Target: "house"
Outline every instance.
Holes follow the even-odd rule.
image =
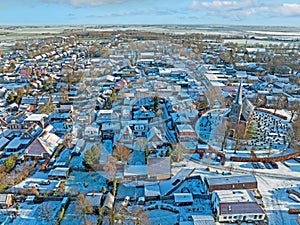
[[[58,113],[51,113],[49,117],[49,121],[54,128],[56,133],[62,135],[66,133],[66,132],[70,132],[74,124],[74,121],[70,112],[66,112],[62,113],[56,112]]]
[[[148,178],[152,180],[160,180],[167,179],[171,177],[171,162],[170,157],[162,157],[158,158],[154,157],[153,158],[149,157],[147,159],[147,164]]]
[[[121,146],[125,146],[129,148],[129,149],[133,149],[134,139],[134,137],[132,129],[127,125],[120,131],[120,132],[119,136],[118,141],[119,142]]]
[[[117,114],[112,110],[99,110],[98,115],[97,113],[97,118],[96,120],[97,124],[110,123],[114,122],[119,121],[119,118]]]
[[[147,120],[145,119],[149,120],[155,117],[155,113],[151,110],[147,110],[146,108],[142,106],[139,110],[133,112],[133,119],[138,120]]]
[[[148,149],[155,149],[159,146],[163,145],[164,143],[168,143],[164,135],[163,137],[161,130],[155,127],[153,127],[148,131],[147,135],[148,145]]]
[[[20,137],[14,137],[7,145],[4,150],[4,152],[6,155],[10,155],[15,153],[17,152],[21,152],[28,146],[31,141],[31,139],[23,139]]]
[[[107,140],[112,140],[113,142],[115,133],[120,133],[120,123],[104,123],[103,125],[102,123],[101,134],[101,139],[102,141]]]
[[[87,126],[84,131],[84,138],[88,140],[94,140],[100,137],[99,132],[99,128],[92,126]]]
[[[224,176],[204,177],[204,184],[205,192],[210,195],[213,191],[220,190],[225,190],[246,189],[256,189],[257,187],[257,181],[254,175],[250,174],[247,174],[243,175],[230,175]]]
[[[70,113],[72,114],[74,110],[73,107],[73,105],[67,104],[61,104],[58,109],[57,109],[59,113]]]
[[[186,124],[180,125],[182,124],[177,124],[175,127],[175,131],[177,135],[178,140],[181,142],[197,142],[198,140],[198,136],[194,129],[193,128],[190,124]]]
[[[52,133],[46,132],[36,139],[27,147],[25,151],[25,155],[28,157],[42,158],[43,159],[53,155],[58,146],[62,141],[58,136]]]
[[[130,120],[132,121],[128,121],[127,124],[129,126],[133,133],[133,135],[135,138],[138,137],[146,137],[147,135],[149,124],[148,125],[148,120]]]
[[[171,116],[172,122],[175,126],[176,125],[186,124],[191,122],[189,118],[188,118],[180,112],[173,112],[175,113],[171,113]]]
[[[36,138],[42,133],[43,129],[38,125],[34,123],[32,125],[25,130],[21,137],[23,139],[31,139],[32,142],[35,138]]]
[[[45,128],[48,124],[47,120],[48,116],[47,114],[32,114],[25,119],[23,124],[24,128],[29,128],[32,124],[36,123],[37,124],[42,128]]]
[[[2,209],[7,208],[9,208],[12,204],[13,206],[13,197],[15,197],[11,194],[0,194],[0,206]]]
[[[235,203],[226,203],[220,204],[220,213],[218,216],[218,221],[223,222],[234,222],[238,221],[255,222],[263,221],[266,219],[266,215],[262,209],[257,203],[253,202],[239,202]]]
[[[263,221],[266,219],[266,215],[264,211],[261,207],[255,200],[252,194],[247,190],[220,190],[218,191],[213,191],[211,200],[213,213],[215,214],[218,222],[239,222],[237,221],[254,222]]]
[[[56,168],[51,170],[48,175],[48,179],[67,179],[69,174],[69,168],[63,167],[58,167]]]

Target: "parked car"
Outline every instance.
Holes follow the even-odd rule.
[[[50,183],[50,181],[48,180],[44,180],[40,182],[40,185],[49,185]]]

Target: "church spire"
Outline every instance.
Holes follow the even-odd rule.
[[[236,104],[242,105],[242,83],[241,80],[237,91],[236,97],[234,101],[235,105]]]

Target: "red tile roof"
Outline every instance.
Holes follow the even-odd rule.
[[[255,202],[237,202],[233,203],[220,203],[220,215],[233,214],[264,214],[264,212],[260,206]]]

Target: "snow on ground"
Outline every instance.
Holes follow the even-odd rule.
[[[88,193],[86,192],[101,192],[103,186],[107,187],[106,183],[106,179],[103,175],[105,174],[101,172],[90,172],[76,171],[72,171],[69,176],[69,177],[66,182],[66,192],[75,191]],[[85,188],[85,184],[87,185]]]
[[[162,210],[158,209],[156,210],[152,210],[148,212],[149,217],[152,225],[167,224],[175,224],[178,222],[178,218],[179,219],[177,214],[166,210]]]
[[[135,185],[118,184],[117,195],[118,198],[123,198],[127,196],[134,197],[143,197],[144,195],[144,188],[142,187],[135,187]]]
[[[212,133],[214,133],[217,127],[222,123],[222,119],[227,109],[214,109],[216,110],[211,110],[207,112],[199,118],[197,122],[196,121],[195,129],[199,137],[203,140],[208,142],[209,140],[210,142],[210,138],[213,137]]]
[[[154,225],[162,224],[163,225],[175,224],[179,222],[188,221],[191,219],[191,215],[211,215],[210,202],[209,200],[206,200],[198,198],[194,198],[193,204],[189,206],[176,206],[174,200],[153,201],[152,200],[151,205],[148,205],[144,208],[148,209],[148,213],[150,220],[152,223]]]
[[[37,184],[41,193],[50,192],[58,183],[58,181],[54,180],[50,180],[50,184],[48,185],[40,185],[41,182],[48,179],[48,171],[47,173],[39,171],[38,171],[32,175],[33,176],[27,178],[23,181],[16,185],[11,188],[10,190],[15,190],[19,189],[28,188],[29,185]]]
[[[63,225],[69,225],[71,224],[76,225],[80,225],[84,224],[84,218],[76,209],[76,202],[74,201],[72,201],[68,207],[63,218],[63,219],[60,224]],[[96,224],[97,222],[98,216],[96,215],[86,215],[86,220],[92,222],[92,224]]]
[[[227,174],[230,170],[233,174],[248,173],[252,173],[256,176],[259,190],[262,195],[262,199],[271,225],[295,225],[297,216],[288,214],[288,208],[300,208],[300,204],[288,198],[288,193],[285,192],[289,188],[296,190],[300,193],[300,163],[294,160],[289,160],[284,163],[277,163],[280,169],[253,169],[252,165],[248,163],[230,162],[226,162],[225,166],[210,165],[210,172],[204,170],[208,164],[201,162],[197,163],[192,161],[187,162],[187,166],[197,168],[193,174],[198,174],[202,177],[212,175],[221,175],[224,170]]]
[[[141,165],[145,164],[145,152],[143,151],[133,150],[131,154],[130,155],[129,160],[129,164],[132,165]]]
[[[40,204],[28,204],[25,202],[20,205],[20,208],[16,211],[18,212],[18,216],[13,220],[12,225],[41,225],[43,224],[52,225],[56,224],[57,218],[58,215],[61,207],[61,202],[59,201],[48,201]]]

